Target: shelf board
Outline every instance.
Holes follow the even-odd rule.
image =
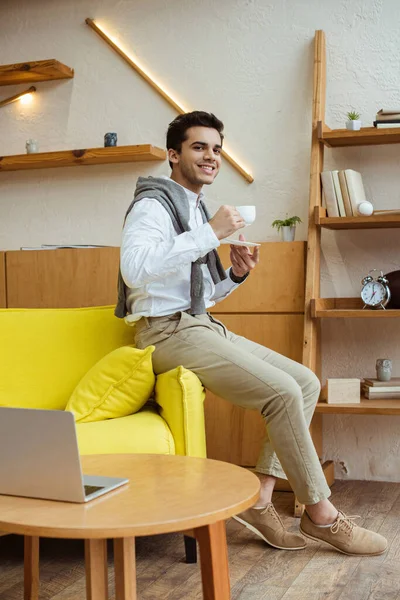
[[[315,209],[315,223],[321,227],[328,229],[335,230],[373,229],[400,228],[400,214],[393,214],[390,210],[385,211],[387,214],[372,215],[368,217],[364,216],[352,217],[326,217],[326,210],[317,206]]]
[[[312,318],[400,318],[400,309],[395,309],[377,310],[363,309],[363,303],[361,298],[320,298],[311,300],[311,312]]]
[[[82,149],[30,154],[13,155],[0,157],[0,171],[9,171],[33,169],[49,168],[116,163],[123,163],[145,161],[161,161],[166,159],[166,151],[160,148],[150,145],[131,145],[129,146],[105,147],[86,149]]]
[[[69,79],[74,77],[74,70],[54,59],[6,65],[0,65],[0,86],[33,82],[37,82],[62,79]]]
[[[381,129],[374,127],[366,127],[362,128],[358,131],[352,131],[345,129],[331,129],[321,122],[318,122],[318,137],[319,141],[324,143],[328,147],[342,147],[353,146],[380,145],[400,143],[400,127],[387,128]]]
[[[352,404],[330,404],[321,401],[317,403],[315,412],[325,414],[362,414],[385,415],[400,415],[400,399],[378,399],[370,400],[362,398],[360,403]]]

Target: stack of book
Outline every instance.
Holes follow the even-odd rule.
[[[396,109],[381,109],[376,115],[376,119],[374,122],[374,126],[377,128],[393,128],[400,127],[400,108]]]
[[[380,381],[377,379],[370,378],[363,381],[362,388],[365,398],[370,399],[400,399],[400,377],[392,377],[390,381]]]
[[[323,191],[323,198],[328,217],[346,217],[359,216],[357,208],[358,204],[366,200],[365,192],[360,172],[350,169],[340,171],[336,170],[330,171],[323,171],[321,174],[321,179]]]

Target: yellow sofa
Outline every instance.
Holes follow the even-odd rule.
[[[72,309],[0,309],[0,406],[65,410],[68,399],[81,378],[99,359],[120,346],[133,344],[133,329],[114,316],[112,307],[92,307]],[[176,454],[205,457],[206,451],[204,421],[204,389],[195,374],[185,370],[183,392],[175,395],[166,391],[157,397],[157,404],[148,405],[133,415],[103,421],[76,424],[80,454],[127,453],[147,453]]]

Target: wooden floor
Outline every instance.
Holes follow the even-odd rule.
[[[227,525],[233,600],[400,600],[400,484],[369,482],[336,482],[332,489],[332,499],[348,515],[362,515],[359,523],[383,534],[389,540],[389,550],[384,556],[369,558],[349,557],[310,541],[307,549],[300,551],[281,551],[270,548],[234,520],[230,520]],[[201,583],[198,565],[184,564],[183,538],[178,534],[137,539],[138,596],[140,600],[202,600]],[[41,579],[40,600],[85,600],[85,577],[83,555],[83,543],[79,541],[41,540]],[[21,600],[23,596],[23,540],[17,536],[0,537],[0,600]],[[295,532],[298,522],[291,517],[293,495],[288,493],[277,493],[274,501],[287,526]],[[114,599],[114,576],[112,566],[112,549],[110,544],[109,562],[110,599]]]

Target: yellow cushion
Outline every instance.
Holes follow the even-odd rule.
[[[205,427],[204,420],[204,404],[205,392],[202,384],[198,377],[192,371],[180,366],[157,376],[155,388],[155,399],[160,408],[160,413],[167,423],[172,432],[175,442],[175,453],[181,455],[206,457]]]
[[[113,351],[96,363],[84,376],[78,384],[71,396],[65,410],[72,412],[75,416],[75,421],[81,423],[99,421],[130,415],[141,409],[150,397],[154,387],[155,381],[151,356],[156,347],[150,346],[142,350],[128,346],[124,346]]]
[[[66,309],[0,309],[0,406],[52,409],[64,409],[68,400],[77,384],[87,371],[101,358],[116,348],[133,343],[134,330],[123,321],[114,317],[114,306]]]
[[[170,430],[166,423],[157,413],[154,409],[144,407],[139,413],[125,417],[91,423],[79,423],[76,427],[80,454],[146,453],[155,454],[175,454],[174,439]]]

